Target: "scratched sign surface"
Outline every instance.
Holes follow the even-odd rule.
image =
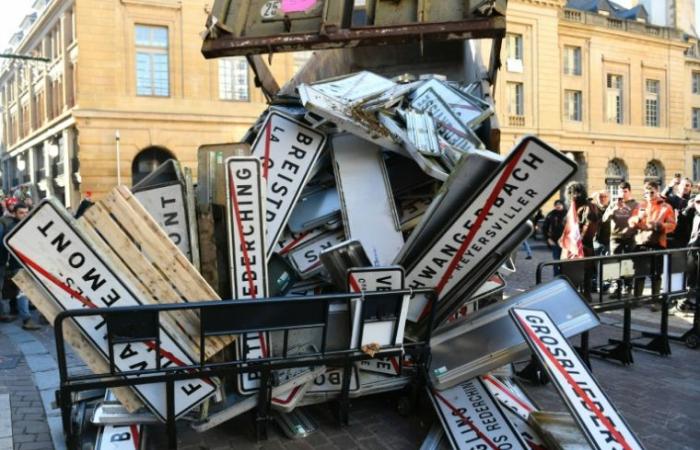
[[[251,148],[251,155],[262,162],[263,178],[267,181],[266,198],[266,228],[267,244],[266,253],[268,258],[272,254],[288,220],[292,210],[299,198],[302,190],[311,176],[313,167],[326,143],[326,135],[294,119],[277,112],[270,112],[266,118],[256,139]]]
[[[48,200],[41,203],[24,221],[14,228],[5,241],[12,254],[22,263],[25,268],[45,289],[63,310],[100,307],[137,306],[141,304],[139,297],[122,281],[117,273],[94,251],[92,246],[76,229],[73,221],[62,206]],[[156,369],[155,343],[135,342],[127,345],[114,346],[115,368],[120,372],[151,369]],[[196,379],[175,382],[175,416],[179,417],[213,393],[216,389],[212,380]],[[161,348],[161,367],[192,365],[199,358],[188,353],[162,326],[160,330]],[[74,319],[82,332],[106,359],[109,355],[105,321],[100,316],[88,316]],[[137,385],[134,390],[155,415],[164,420],[166,413],[165,383]]]

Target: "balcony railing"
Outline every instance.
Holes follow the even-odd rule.
[[[524,127],[525,125],[525,116],[516,115],[514,116],[509,116],[509,126],[514,127]]]
[[[640,34],[666,39],[683,40],[683,31],[673,28],[661,27],[634,20],[623,20],[609,17],[599,14],[572,9],[563,9],[559,16],[563,21],[580,23],[593,26],[597,26],[606,28],[616,30]]]

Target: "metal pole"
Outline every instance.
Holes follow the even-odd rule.
[[[116,152],[117,174],[117,182],[118,186],[121,186],[121,168],[120,145],[120,134],[119,130],[116,130],[115,134],[116,146]]]

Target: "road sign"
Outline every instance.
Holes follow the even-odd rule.
[[[403,342],[403,330],[405,326],[406,316],[408,309],[408,296],[403,299],[400,316],[398,318],[388,316],[383,319],[365,321],[361,326],[361,319],[364,302],[362,298],[352,303],[353,307],[351,314],[353,321],[351,344],[352,348],[372,343],[376,343],[382,346],[392,346]],[[349,269],[347,273],[349,290],[356,293],[401,290],[404,286],[404,272],[402,267],[397,266],[393,267],[357,268]],[[363,342],[358,342],[361,335]]]
[[[137,306],[142,304],[138,295],[122,280],[117,272],[94,250],[94,246],[79,231],[72,217],[67,214],[64,207],[53,200],[43,200],[5,239],[5,245],[63,310],[101,307],[124,306]],[[119,348],[115,345],[114,360],[117,372],[156,369],[157,358],[161,360],[161,367],[191,365],[200,359],[181,346],[161,324],[160,335],[160,355],[154,355],[155,344],[151,342],[134,342]],[[216,391],[215,381],[208,379],[175,381],[175,416],[179,417]],[[74,317],[75,322],[89,341],[108,361],[109,353],[105,323],[101,316]],[[134,386],[134,390],[154,414],[163,421],[166,416],[165,382]]]
[[[141,450],[143,426],[136,424],[131,425],[124,425],[118,426],[112,425],[108,425],[101,427],[98,433],[95,450]]]
[[[322,267],[320,257],[321,252],[336,245],[345,241],[345,234],[344,230],[340,229],[339,230],[331,231],[324,233],[309,241],[296,247],[288,253],[289,262],[302,279],[306,279],[321,271]]]
[[[156,187],[133,192],[134,195],[173,242],[188,259],[192,262],[193,256],[189,231],[188,214],[186,208],[186,201],[184,194],[183,186],[179,184],[174,184]]]
[[[325,145],[326,135],[292,118],[273,111],[268,114],[257,137],[251,147],[251,155],[261,161],[263,178],[267,180],[266,197],[266,236],[267,240],[266,255],[270,256],[287,223],[292,210],[311,175],[312,169]]]
[[[342,386],[343,377],[344,373],[344,369],[340,368],[333,368],[318,376],[313,380],[312,384],[307,392],[309,394],[340,393]],[[359,389],[359,377],[357,372],[357,368],[353,366],[350,372],[350,378],[349,391],[355,391]]]
[[[545,311],[530,309],[514,308],[510,310],[510,315],[538,360],[542,364],[592,446],[600,450],[635,450],[644,448],[602,390],[586,365],[582,362],[577,353],[570,345],[555,323]]]
[[[228,196],[227,213],[228,238],[230,251],[230,264],[233,299],[268,298],[268,279],[266,258],[264,200],[261,164],[255,157],[231,157],[226,160],[227,192]],[[257,359],[270,357],[269,333],[247,333],[239,338],[237,344],[239,355],[245,355],[245,359]],[[244,395],[256,391],[259,387],[259,372],[239,373],[239,391]]]
[[[494,175],[466,205],[459,214],[455,214],[452,222],[407,272],[407,287],[414,288],[435,287],[439,300],[444,297],[474,270],[478,269],[481,262],[520,225],[525,222],[576,170],[576,164],[537,138],[525,137],[505,159]],[[427,316],[427,299],[423,296],[416,296],[411,301],[408,319],[414,321]]]
[[[370,144],[355,136],[345,134],[332,138],[334,169],[336,184],[341,201],[342,213],[347,239],[359,240],[373,266],[385,266],[392,263],[404,243],[391,188],[388,183],[388,175],[381,148]]]
[[[496,450],[504,448],[515,450],[524,450],[528,448],[508,419],[498,403],[478,378],[474,378],[454,387],[443,391],[432,390],[428,388],[429,395],[431,399],[453,448],[460,450],[487,449]]]

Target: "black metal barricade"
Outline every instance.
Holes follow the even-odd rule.
[[[361,349],[363,326],[379,321],[394,321],[393,336],[396,345],[379,347],[377,357],[398,356],[405,351],[411,355],[417,366],[416,374],[421,374],[429,356],[431,325],[418,341],[407,343],[396,342],[401,311],[401,298],[406,295],[421,294],[428,297],[433,312],[435,297],[433,289],[421,289],[364,293],[227,301],[209,301],[194,303],[102,308],[62,311],[56,318],[54,324],[60,380],[57,402],[61,410],[64,431],[69,448],[73,448],[76,437],[71,422],[73,394],[88,390],[166,383],[166,427],[169,449],[177,448],[174,406],[175,397],[174,384],[178,380],[206,379],[258,372],[260,381],[257,406],[256,427],[258,438],[265,438],[271,399],[271,374],[275,370],[327,365],[345,368],[340,392],[338,413],[341,424],[347,424],[349,403],[350,375],[353,362],[373,358]],[[200,319],[199,337],[200,349],[199,360],[196,364],[171,366],[157,362],[155,369],[115,371],[114,345],[142,342],[146,343],[158,353],[160,348],[160,328],[163,314],[182,310],[198,312]],[[100,316],[104,319],[109,350],[109,373],[73,374],[68,372],[63,331],[66,320],[87,316]],[[214,336],[238,336],[246,333],[275,333],[283,335],[283,350],[281,355],[269,355],[260,359],[246,359],[245,353],[228,360],[205,361],[206,338]],[[362,296],[363,305],[359,323],[359,335],[353,348],[349,335],[345,347],[330,349],[328,337],[332,326],[328,321],[331,304],[343,304],[348,311],[349,329],[353,330],[351,300]],[[307,352],[289,354],[289,337],[292,332],[313,329],[320,331],[320,344]]]
[[[618,361],[626,365],[634,362],[632,349],[637,348],[658,353],[664,356],[671,355],[670,339],[698,340],[700,328],[700,305],[695,301],[694,327],[682,336],[671,336],[668,331],[669,308],[672,302],[680,298],[688,298],[691,293],[696,292],[695,286],[688,287],[689,270],[694,271],[696,281],[700,275],[699,252],[698,248],[683,248],[566,260],[543,262],[537,265],[536,283],[541,284],[544,269],[559,265],[561,276],[569,279],[589,301],[593,309],[598,312],[617,310],[623,309],[623,331],[621,339],[609,339],[609,344],[589,349],[589,333],[582,333],[580,351],[583,359],[587,362],[590,354]],[[661,318],[658,332],[642,332],[642,337],[651,339],[645,343],[634,342],[631,333],[631,310],[647,304],[660,304]],[[609,282],[626,283],[635,290],[639,290],[637,284],[643,284],[648,276],[652,281],[652,294],[647,296],[642,293],[612,297],[604,293],[604,286]],[[592,287],[585,284],[594,278],[598,292],[593,292]],[[659,292],[654,294],[655,283]]]

